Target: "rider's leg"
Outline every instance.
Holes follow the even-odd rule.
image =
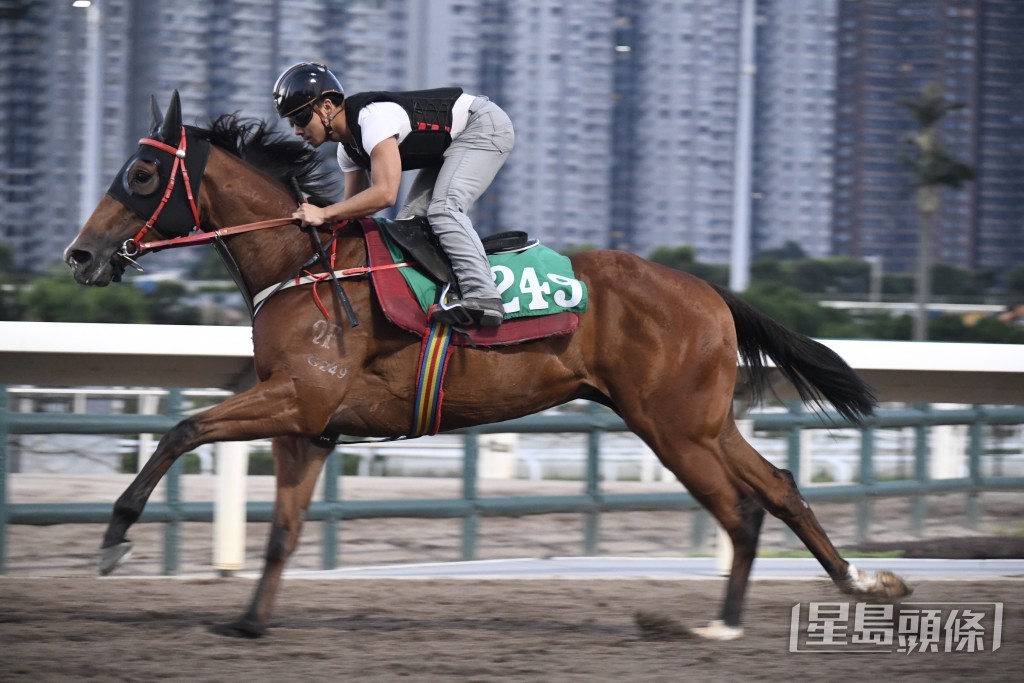
[[[441,166],[424,168],[418,171],[407,193],[405,203],[397,215],[397,220],[406,219],[420,216],[425,217],[433,195],[433,191]]]
[[[510,121],[503,111],[485,98],[479,98],[471,108],[467,126],[445,152],[445,161],[438,172],[427,214],[431,227],[450,260],[462,293],[462,301],[456,303],[454,308],[461,308],[484,325],[500,325],[502,315],[501,300],[493,281],[481,241],[466,213],[488,187],[506,160],[514,144],[514,135]]]

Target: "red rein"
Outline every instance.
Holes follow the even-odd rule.
[[[299,223],[292,217],[272,219],[228,227],[208,232],[198,232],[180,237],[142,242],[143,238],[156,222],[170,198],[175,185],[179,169],[183,179],[190,208],[197,230],[200,223],[199,210],[193,193],[184,161],[187,151],[187,135],[183,126],[178,148],[151,138],[141,138],[138,144],[151,146],[174,155],[174,163],[171,170],[170,179],[159,204],[152,215],[131,240],[126,241],[120,254],[129,261],[148,252],[164,249],[209,244],[223,237],[252,231]],[[327,318],[327,312],[316,290],[316,284],[330,278],[335,266],[336,242],[331,247],[330,264],[324,264],[329,272],[319,274],[305,271],[305,275],[313,281],[313,295],[316,305]],[[344,270],[342,276],[368,273],[380,267],[358,267]],[[385,267],[400,267],[408,264],[390,264]],[[331,229],[336,231],[341,225],[333,225]]]

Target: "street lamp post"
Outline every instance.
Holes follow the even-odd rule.
[[[881,302],[883,261],[882,257],[878,255],[864,256],[864,260],[870,265],[869,278],[869,301],[873,303]]]
[[[751,239],[751,154],[753,119],[753,88],[756,71],[755,60],[755,29],[756,13],[755,0],[743,0],[741,19],[741,32],[738,83],[737,122],[734,168],[733,227],[730,261],[730,288],[736,291],[745,291],[749,283]]]
[[[83,132],[84,138],[81,153],[81,179],[79,201],[79,224],[83,226],[99,201],[101,189],[100,184],[102,169],[101,139],[102,135],[103,71],[101,23],[101,8],[99,0],[75,0],[71,6],[86,11],[86,64],[84,121]]]

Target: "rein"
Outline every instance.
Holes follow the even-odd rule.
[[[296,219],[288,217],[267,220],[233,226],[209,232],[201,232],[186,236],[154,241],[138,244],[135,255],[141,255],[148,252],[171,248],[202,245],[212,243],[223,237],[267,228],[280,227],[286,225],[299,223]]]
[[[174,159],[168,182],[161,199],[150,217],[132,238],[125,241],[114,255],[123,271],[125,265],[144,271],[135,259],[147,253],[165,249],[219,243],[225,237],[258,230],[298,224],[297,220],[291,217],[278,218],[237,225],[211,231],[201,231],[199,210],[184,161],[187,155],[187,131],[183,125],[177,148],[153,137],[139,139],[140,146],[150,146],[172,155]],[[310,228],[309,233],[315,253],[312,259],[301,267],[297,273],[278,284],[262,291],[253,297],[251,311],[253,317],[264,302],[281,289],[302,284],[312,283],[314,301],[325,317],[330,317],[316,290],[316,283],[329,279],[353,327],[359,325],[355,313],[337,279],[367,274],[382,267],[351,268],[340,271],[334,269],[337,232],[346,222],[328,226],[333,234],[329,242],[331,253],[328,258],[314,228]],[[184,181],[189,209],[195,222],[194,233],[181,236],[143,242],[143,237],[153,228],[171,197],[180,171]],[[308,269],[317,262],[323,263],[326,273],[312,273]],[[292,184],[300,204],[304,199],[296,180],[292,177]],[[402,267],[411,264],[403,263],[385,267]]]
[[[333,270],[333,246],[334,236],[331,240],[332,252],[329,262],[325,262],[330,271],[323,273],[310,273],[306,269],[318,260],[318,255],[302,266],[296,275],[288,278],[278,284],[266,288],[252,297],[253,317],[270,297],[284,289],[307,284],[313,284],[313,294],[315,302],[325,317],[329,317],[316,291],[315,284],[333,278],[344,279],[367,275],[376,271],[411,266],[411,261],[373,266],[354,267],[341,270]],[[217,230],[138,244],[133,256],[138,256],[163,249],[205,245],[219,241],[223,237],[298,223],[296,219],[290,217],[267,220],[231,226]],[[334,224],[332,231],[336,236],[341,224]]]

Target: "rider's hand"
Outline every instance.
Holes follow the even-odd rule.
[[[292,217],[301,221],[303,226],[320,226],[324,224],[326,220],[326,211],[322,208],[313,205],[308,203],[303,203],[293,212]]]

